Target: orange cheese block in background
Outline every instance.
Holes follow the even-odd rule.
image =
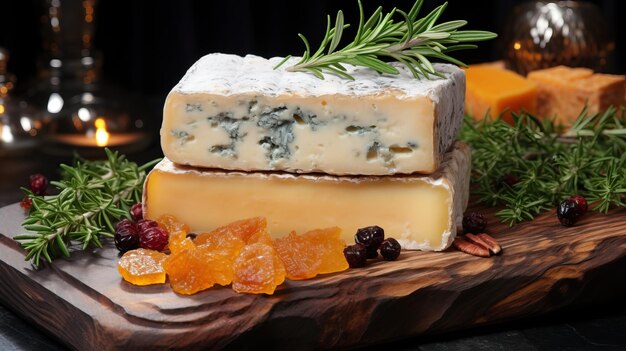
[[[495,118],[503,113],[503,119],[510,123],[512,122],[511,112],[515,112],[526,111],[535,114],[536,108],[537,84],[513,72],[494,65],[482,64],[477,65],[473,65],[466,69],[466,113],[477,119],[481,119],[488,113]]]
[[[569,124],[576,120],[583,108],[587,105],[590,114],[605,111],[610,105],[619,106],[624,104],[626,77],[622,75],[613,75],[594,73],[591,69],[583,68],[573,68],[561,66],[530,72],[528,78],[539,85],[538,98],[538,112],[540,116],[551,118],[556,117],[558,121]]]

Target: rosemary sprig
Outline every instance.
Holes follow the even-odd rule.
[[[300,61],[285,70],[296,72],[308,72],[324,80],[324,71],[336,74],[347,79],[354,79],[347,71],[343,64],[368,67],[382,74],[399,74],[398,69],[379,58],[385,57],[401,63],[417,78],[421,77],[430,78],[430,75],[440,76],[428,58],[436,58],[466,67],[464,63],[448,55],[453,51],[476,48],[476,45],[466,43],[494,39],[497,35],[491,32],[470,30],[461,31],[460,28],[466,25],[468,21],[458,20],[435,24],[447,6],[447,1],[422,18],[417,17],[424,1],[417,0],[408,13],[395,8],[383,15],[381,6],[366,20],[364,16],[362,3],[358,0],[360,19],[354,40],[342,48],[337,50],[345,30],[349,25],[344,23],[344,16],[341,10],[337,12],[334,27],[331,27],[331,17],[327,15],[327,24],[326,33],[317,51],[312,53],[307,39],[302,34],[298,34],[304,43],[306,49]],[[291,56],[287,56],[275,68],[282,66]],[[400,21],[395,21],[393,17],[399,17]]]
[[[502,221],[511,224],[532,219],[541,212],[554,208],[558,201],[572,194],[580,194],[586,197],[596,211],[607,212],[611,206],[626,207],[626,107],[609,109],[601,114],[589,115],[585,108],[567,133],[562,126],[550,120],[540,120],[527,113],[513,115],[514,125],[510,125],[500,119],[492,121],[487,117],[479,122],[468,116],[460,137],[472,147],[472,193],[478,196],[480,202],[490,206],[505,206],[497,214]]]
[[[84,250],[90,246],[102,247],[101,237],[112,237],[115,230],[114,223],[122,217],[129,217],[128,209],[133,203],[141,201],[142,188],[147,169],[154,165],[159,159],[140,166],[126,159],[124,155],[105,149],[107,159],[100,161],[88,161],[77,159],[72,166],[61,164],[62,180],[50,182],[60,191],[58,195],[46,196],[36,196],[28,189],[22,189],[32,200],[32,207],[29,214],[23,223],[23,227],[30,232],[13,237],[28,251],[25,259],[32,261],[35,266],[39,266],[42,256],[49,262],[60,254],[66,257],[70,255],[69,247],[71,243],[79,243]]]

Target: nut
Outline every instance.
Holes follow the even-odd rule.
[[[465,234],[464,238],[471,243],[475,244],[482,247],[487,250],[489,250],[489,245],[476,235],[475,235],[471,233],[466,233],[468,234]]]
[[[497,255],[501,252],[501,248],[499,244],[490,236],[484,233],[474,234],[469,233],[464,236],[468,241],[478,245],[490,251],[492,255]]]
[[[487,258],[491,256],[490,250],[486,248],[469,241],[461,237],[456,237],[453,242],[453,246],[460,251],[474,256],[483,257]]]
[[[498,242],[492,237],[489,235],[485,233],[479,233],[481,234],[477,234],[478,238],[479,238],[488,245],[488,248],[491,253],[495,255],[499,255],[502,251],[502,249]]]

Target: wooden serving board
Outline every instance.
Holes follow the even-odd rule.
[[[24,259],[24,251],[10,238],[21,231],[22,210],[16,204],[0,209],[0,301],[26,319],[55,335],[73,349],[88,350],[161,348],[209,349],[235,349],[257,347],[292,350],[297,349],[341,348],[369,345],[411,336],[441,333],[542,314],[567,305],[623,296],[626,292],[626,210],[614,211],[608,215],[587,215],[576,227],[566,228],[559,225],[553,213],[544,214],[534,221],[509,228],[496,222],[490,210],[490,231],[504,247],[504,254],[489,259],[473,257],[453,250],[445,252],[403,252],[397,262],[376,261],[361,269],[354,269],[305,281],[288,281],[272,296],[242,295],[235,293],[228,287],[216,287],[192,296],[178,296],[167,285],[136,287],[121,280],[116,267],[118,255],[112,244],[89,253],[75,252],[70,260],[60,259],[40,270],[34,270]]]

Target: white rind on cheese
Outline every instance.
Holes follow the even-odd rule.
[[[210,54],[197,61],[169,94],[165,104],[163,124],[161,130],[161,143],[164,153],[171,161],[183,165],[231,170],[254,171],[280,170],[296,173],[318,172],[339,175],[379,175],[421,173],[432,173],[438,168],[442,156],[455,140],[461,125],[464,111],[465,77],[463,71],[453,65],[436,64],[435,68],[446,78],[415,79],[403,65],[394,63],[400,75],[381,75],[369,69],[347,65],[347,72],[355,77],[354,82],[328,73],[323,81],[310,74],[298,72],[286,72],[284,68],[298,61],[294,57],[276,71],[274,67],[282,58],[267,59],[251,55],[243,57],[224,54]]]
[[[395,62],[390,64],[400,70],[398,75],[382,75],[370,69],[346,64],[346,72],[356,79],[351,80],[327,73],[322,81],[309,73],[297,72],[287,72],[286,68],[298,62],[299,57],[292,57],[283,65],[277,69],[273,68],[284,58],[276,57],[268,59],[253,55],[242,56],[218,53],[205,55],[192,65],[185,75],[172,91],[184,94],[207,93],[229,96],[241,94],[255,94],[273,97],[284,95],[317,96],[333,95],[366,96],[387,94],[392,90],[398,98],[405,99],[421,96],[427,96],[438,103],[443,80],[433,77],[429,79],[416,79],[404,65]],[[454,65],[434,63],[436,71],[447,76],[463,75],[463,71]]]
[[[177,165],[166,158],[157,165],[148,176],[144,188],[144,215],[150,219],[155,219],[161,215],[170,214],[189,224],[192,230],[197,232],[208,231],[233,221],[250,217],[263,216],[268,217],[269,229],[273,236],[281,237],[293,230],[301,232],[317,228],[336,226],[342,227],[344,240],[350,243],[357,228],[372,225],[380,225],[386,230],[387,236],[397,238],[404,249],[441,251],[450,246],[460,226],[469,195],[470,151],[466,145],[458,142],[445,157],[440,169],[432,175],[362,176],[302,175],[279,172],[255,172],[251,173],[191,168]]]

